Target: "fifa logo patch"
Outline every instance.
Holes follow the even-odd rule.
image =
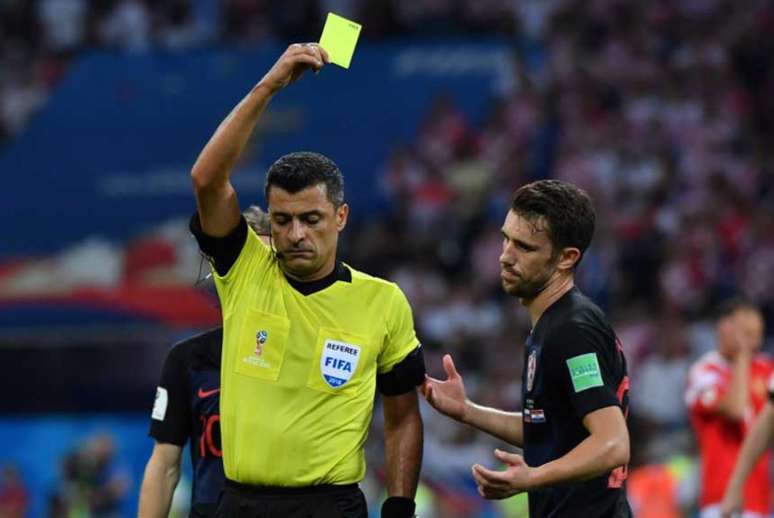
[[[268,340],[268,331],[264,330],[258,330],[255,335],[255,347],[252,354],[242,357],[242,362],[255,367],[270,368],[273,366],[263,357],[264,346]]]
[[[261,356],[263,351],[263,345],[267,341],[268,337],[268,333],[264,330],[260,330],[256,335],[256,341],[255,356]]]
[[[532,390],[534,384],[534,380],[536,371],[537,355],[537,350],[533,349],[530,353],[528,358],[527,367],[527,385],[526,389],[528,392]]]
[[[322,353],[320,359],[320,367],[322,376],[327,385],[335,389],[342,387],[350,380],[356,370],[361,351],[360,346],[336,341],[328,338],[324,343]]]

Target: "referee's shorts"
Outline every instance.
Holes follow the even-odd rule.
[[[302,487],[271,487],[246,485],[227,480],[218,503],[214,518],[368,518],[367,506],[364,495],[357,484],[343,485],[321,485]]]

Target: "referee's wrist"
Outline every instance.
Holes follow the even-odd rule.
[[[381,510],[381,518],[411,518],[415,516],[415,503],[413,499],[405,497],[391,496],[386,499],[383,504]]]

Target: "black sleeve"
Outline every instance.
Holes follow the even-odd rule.
[[[394,396],[403,394],[412,391],[424,381],[426,372],[422,347],[420,345],[410,353],[401,361],[394,366],[390,371],[377,375],[377,388],[382,395],[389,396]]]
[[[548,378],[557,384],[566,395],[578,418],[582,419],[589,413],[608,406],[620,406],[617,396],[617,387],[623,375],[614,337],[605,330],[594,326],[576,323],[569,323],[550,331],[543,350],[549,354],[544,367],[549,370]]]
[[[149,435],[158,441],[183,446],[190,435],[192,427],[190,386],[187,367],[189,363],[186,349],[180,344],[171,349],[165,360],[152,412]]]
[[[189,225],[190,230],[198,242],[200,250],[210,259],[216,270],[219,275],[226,275],[231,267],[236,261],[247,239],[247,223],[244,216],[240,216],[240,220],[238,224],[228,235],[221,237],[215,237],[205,234],[201,227],[200,219],[197,212],[192,215]]]

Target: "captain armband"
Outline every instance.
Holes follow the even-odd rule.
[[[401,361],[394,366],[391,370],[385,373],[377,375],[377,387],[380,393],[386,396],[394,396],[403,394],[414,390],[416,386],[421,385],[424,381],[426,372],[422,347],[419,345]]]

